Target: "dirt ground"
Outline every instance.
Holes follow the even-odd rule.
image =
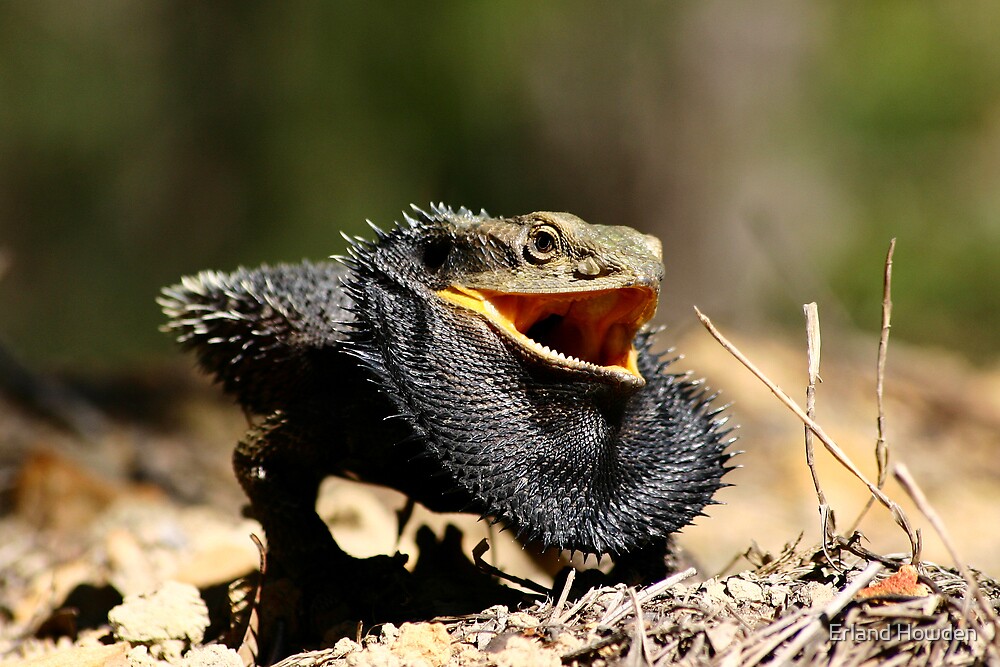
[[[820,543],[820,514],[803,451],[803,424],[700,328],[670,342],[686,353],[678,368],[694,368],[722,393],[740,427],[740,464],[708,514],[679,537],[696,569],[642,590],[610,586],[564,596],[562,588],[527,596],[521,605],[495,604],[476,613],[341,631],[322,651],[290,657],[283,665],[466,665],[737,664],[889,661],[954,665],[997,659],[995,613],[1000,590],[990,576],[1000,572],[1000,369],[976,369],[945,353],[892,344],[886,381],[887,438],[891,463],[904,462],[944,523],[963,564],[970,564],[980,591],[978,602],[929,521],[891,477],[885,489],[923,536],[919,581],[906,579],[908,540],[888,511],[876,503],[859,526],[865,537],[826,553],[812,546]],[[243,498],[230,469],[230,450],[247,425],[244,416],[180,358],[176,365],[118,376],[43,377],[6,360],[0,395],[0,665],[240,665],[246,657],[219,643],[228,622],[227,585],[258,568],[259,554],[248,536],[260,529],[240,515]],[[401,551],[418,560],[416,529],[427,524],[440,536],[450,523],[462,531],[462,551],[468,555],[485,536],[492,546],[484,559],[504,572],[549,588],[562,563],[551,555],[531,555],[508,536],[468,516],[416,512],[401,540],[396,537],[398,493],[329,479],[318,506],[342,546],[358,557]],[[875,339],[826,342],[817,399],[817,420],[870,479],[876,478]],[[805,392],[805,345],[771,336],[733,335],[734,342],[768,375],[799,401]],[[816,443],[817,474],[836,517],[836,532],[846,537],[869,493]],[[860,590],[886,578],[899,589]],[[834,626],[852,629],[837,640]]]

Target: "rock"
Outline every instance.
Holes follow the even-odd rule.
[[[392,653],[396,655],[405,664],[415,664],[421,660],[433,667],[441,667],[447,664],[451,656],[451,639],[443,624],[437,623],[405,623],[400,627],[398,636],[391,648]]]
[[[495,654],[493,658],[498,667],[561,667],[562,663],[560,655],[555,651],[541,646],[539,642],[515,635],[508,640],[503,650]]]
[[[782,585],[774,585],[769,587],[767,591],[769,602],[772,606],[779,610],[784,609],[790,593],[788,586]]]
[[[108,618],[115,637],[131,644],[159,648],[149,652],[155,656],[179,656],[185,647],[202,642],[209,620],[207,606],[194,586],[174,582],[168,582],[153,593],[128,596],[122,604],[115,607],[109,612]]]
[[[139,645],[131,648],[128,652],[126,664],[130,667],[160,667],[169,664],[150,655],[149,647],[143,645]],[[177,655],[175,659],[180,659]]]
[[[180,667],[244,667],[241,659],[236,651],[217,644],[190,649],[180,663]]]
[[[704,590],[707,596],[711,599],[723,604],[732,604],[733,600],[727,592],[725,584],[718,580],[713,578],[703,584]]]
[[[823,606],[830,602],[834,597],[836,592],[832,585],[815,582],[809,582],[797,591],[797,597],[804,606],[814,608]]]
[[[332,656],[335,658],[341,658],[357,651],[362,650],[362,646],[358,643],[346,637],[337,640],[332,650]]]
[[[726,582],[726,589],[731,597],[738,602],[764,602],[764,596],[763,588],[757,583],[738,577],[731,577]]]
[[[707,627],[705,631],[714,651],[718,654],[723,652],[732,642],[740,628],[736,624],[731,622],[723,622],[718,624]]]
[[[587,643],[582,639],[575,636],[570,632],[561,632],[552,643],[551,647],[561,655],[573,652],[579,650]]]
[[[404,663],[385,646],[377,645],[372,645],[361,651],[352,653],[347,656],[345,664],[349,667],[403,667]],[[406,667],[418,667],[418,665],[414,664]]]
[[[133,647],[128,653],[128,664],[132,667],[161,667],[180,663],[187,644],[181,640],[165,640],[160,642],[148,645],[140,644]]]
[[[540,620],[530,614],[523,612],[517,612],[510,614],[507,620],[509,625],[518,628],[533,628],[540,625]]]
[[[401,630],[391,623],[384,623],[381,627],[381,629],[378,641],[385,646],[391,646],[396,640]]]
[[[126,647],[123,643],[110,646],[98,646],[76,647],[64,650],[60,650],[46,655],[17,661],[13,663],[3,662],[2,667],[127,667],[125,656]]]

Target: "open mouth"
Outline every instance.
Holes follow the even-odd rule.
[[[557,366],[612,378],[631,384],[643,384],[644,380],[637,367],[637,354],[633,342],[638,329],[655,314],[657,293],[652,288],[630,287],[607,290],[561,293],[527,294],[510,294],[452,286],[437,293],[441,298],[481,314],[530,354]]]

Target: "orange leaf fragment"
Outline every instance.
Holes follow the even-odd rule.
[[[914,566],[907,564],[900,567],[898,571],[880,582],[862,589],[856,594],[855,599],[860,600],[875,598],[923,597],[930,595],[931,589],[926,585],[918,581],[918,573]]]

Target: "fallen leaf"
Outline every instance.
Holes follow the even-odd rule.
[[[865,600],[873,598],[922,597],[930,595],[931,591],[929,587],[918,581],[918,573],[914,566],[907,564],[901,567],[898,571],[880,582],[862,589],[856,594],[855,599],[860,600]]]

